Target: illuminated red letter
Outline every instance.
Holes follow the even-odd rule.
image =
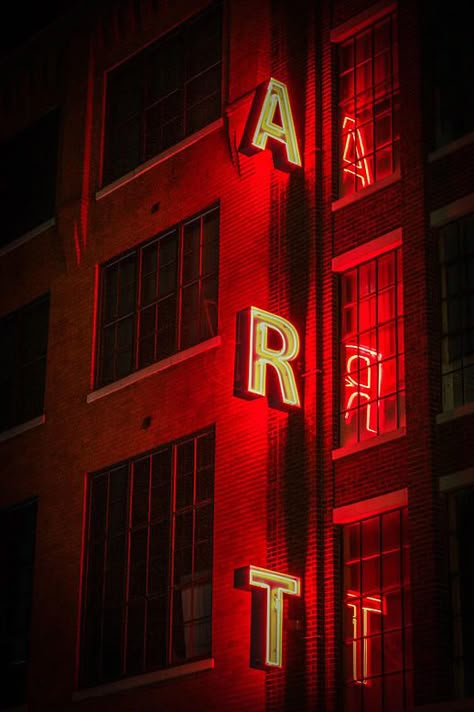
[[[279,396],[280,404],[272,402],[275,407],[301,406],[294,372],[290,363],[297,357],[299,350],[299,337],[295,328],[287,319],[255,307],[251,307],[239,313],[238,355],[239,359],[238,377],[239,385],[236,389],[236,394],[248,398],[266,395],[267,383],[267,367],[271,366],[278,379]],[[278,341],[279,347],[271,346],[269,341]],[[272,393],[269,398],[274,401]]]
[[[256,97],[249,119],[240,149],[244,153],[251,155],[257,151],[266,149],[268,138],[279,143],[280,152],[275,144],[271,145],[275,164],[280,169],[286,170],[302,166],[298,145],[287,88],[285,84],[271,77],[268,84],[262,101],[263,90],[262,86],[257,90]],[[258,112],[254,129],[253,127],[258,106]],[[279,120],[274,120],[278,111]]]
[[[352,617],[353,636],[352,651],[352,667],[353,665],[352,676],[354,681],[360,684],[367,684],[370,673],[371,666],[370,661],[370,647],[368,638],[369,634],[369,613],[386,614],[384,598],[379,596],[365,596],[361,598],[355,592],[347,591],[347,600],[346,605],[353,610]],[[359,633],[359,625],[361,629]]]
[[[356,128],[355,120],[349,116],[345,116],[343,123],[343,134],[347,132],[344,145],[342,162],[350,164],[351,168],[345,166],[344,171],[355,175],[361,182],[363,188],[373,183],[366,157],[366,151],[361,131],[360,129]]]
[[[350,422],[355,412],[360,412],[359,399],[366,399],[366,417],[365,428],[371,432],[377,433],[377,411],[373,406],[378,407],[381,389],[382,368],[381,361],[382,356],[374,350],[363,346],[346,344],[346,365],[345,386],[353,390],[347,397],[344,416],[346,422]],[[360,373],[364,373],[365,379],[360,378]],[[376,381],[375,391],[373,383],[374,377]]]
[[[266,593],[265,600],[265,642],[263,660],[251,660],[254,667],[282,667],[283,600],[283,594],[296,596],[300,596],[300,578],[253,566],[249,566],[235,571],[235,587],[252,590],[252,588],[261,589]],[[253,618],[255,612],[253,608],[252,613]],[[257,623],[261,626],[261,620]]]

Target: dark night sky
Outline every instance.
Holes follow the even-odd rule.
[[[77,0],[35,0],[31,3],[24,4],[17,0],[13,0],[3,8],[4,21],[0,25],[0,58],[7,54],[15,48],[36,34],[77,3]]]

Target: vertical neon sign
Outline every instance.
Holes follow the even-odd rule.
[[[371,662],[370,658],[371,646],[369,638],[370,632],[369,613],[380,614],[378,615],[386,614],[385,599],[380,596],[365,596],[361,598],[357,593],[348,591],[346,605],[352,609],[352,677],[354,681],[359,684],[367,684],[371,671]]]
[[[251,667],[262,668],[282,667],[283,655],[283,625],[284,595],[301,596],[301,583],[300,578],[258,567],[252,565],[235,571],[235,586],[265,596],[252,596],[252,616],[251,627],[252,631],[251,652]],[[261,635],[262,628],[266,633]]]
[[[360,402],[364,398],[366,402],[366,414],[364,427],[368,432],[378,433],[378,416],[377,412],[381,392],[382,374],[381,354],[370,348],[358,345],[345,344],[346,354],[345,387],[351,389],[346,400],[344,418],[346,423],[350,422],[355,413],[359,413],[361,409]]]
[[[268,395],[271,405],[278,408],[299,407],[301,404],[294,370],[291,364],[298,355],[300,346],[298,332],[290,322],[282,317],[255,307],[251,307],[238,313],[237,320],[237,341],[235,395],[250,399]],[[276,393],[267,391],[268,369],[276,376]]]
[[[287,171],[302,165],[290,101],[286,85],[272,77],[266,85],[262,85],[258,88],[239,150],[246,155],[251,155],[261,150],[266,150],[269,138],[275,166],[280,169]]]

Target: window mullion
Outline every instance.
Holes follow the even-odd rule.
[[[173,626],[174,604],[174,595],[175,591],[174,580],[175,556],[176,520],[176,489],[177,467],[177,445],[172,445],[172,469],[171,486],[170,509],[170,533],[169,568],[168,605],[167,607],[169,616],[168,621],[168,634],[167,665],[171,664],[173,660]]]
[[[176,350],[180,352],[182,341],[182,313],[183,291],[184,286],[183,282],[184,260],[184,224],[182,223],[177,230],[177,280],[178,290],[177,299],[176,338]]]
[[[103,573],[101,599],[101,620],[100,631],[99,654],[98,658],[100,667],[99,672],[99,679],[103,680],[103,671],[104,625],[105,603],[105,594],[107,575],[106,577],[109,542],[109,517],[110,495],[110,472],[107,476],[107,495],[106,516],[104,538],[104,550]]]
[[[128,495],[126,499],[127,504],[126,521],[126,544],[125,575],[123,584],[124,586],[124,600],[122,608],[123,612],[122,635],[122,641],[123,645],[122,654],[122,672],[126,674],[126,659],[128,632],[129,598],[131,561],[131,540],[132,518],[132,500],[134,488],[135,462],[133,461],[128,464]]]

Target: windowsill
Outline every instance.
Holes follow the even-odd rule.
[[[0,442],[8,440],[18,435],[27,431],[35,428],[45,423],[46,419],[46,415],[42,413],[42,415],[28,421],[19,425],[13,427],[7,430],[0,432]]]
[[[400,179],[400,172],[398,169],[395,173],[361,190],[341,198],[332,202],[331,210],[334,212],[348,205],[358,201],[379,191],[399,181]]]
[[[428,162],[430,163],[434,162],[467,146],[474,142],[474,132],[465,135],[429,153],[428,158]]]
[[[80,689],[72,694],[72,701],[78,701],[92,697],[103,696],[143,686],[149,685],[174,678],[178,678],[214,668],[214,658],[210,658],[194,662],[125,679],[91,688]]]
[[[87,395],[86,402],[90,403],[100,399],[110,394],[123,389],[132,384],[142,380],[154,374],[165,370],[199,354],[220,346],[221,342],[220,336],[216,336],[194,346],[155,363],[147,367],[134,372],[123,378],[93,391]]]
[[[18,238],[0,248],[0,257],[1,257],[14,250],[32,239],[55,225],[55,218],[53,217]]]
[[[464,416],[469,415],[474,413],[474,403],[469,403],[449,411],[443,412],[436,416],[436,423],[439,424],[445,423]]]
[[[472,712],[474,709],[474,698],[459,698],[457,699],[453,699],[440,702],[410,707],[410,712]]]
[[[442,227],[448,223],[463,217],[474,210],[474,192],[454,201],[435,210],[430,213],[430,226],[436,228]]]
[[[145,162],[141,164],[134,169],[98,190],[96,193],[96,200],[100,199],[133,180],[138,176],[143,174],[157,165],[167,160],[171,157],[179,153],[209,134],[212,133],[223,126],[223,118],[221,117],[207,126],[188,137]]]
[[[406,428],[403,427],[389,433],[383,434],[362,442],[352,445],[342,447],[332,451],[332,459],[337,460],[344,457],[361,452],[366,450],[392,441],[404,437],[406,434]]]
[[[466,469],[442,476],[439,479],[439,488],[440,492],[449,492],[453,490],[471,487],[474,483],[474,466]]]

